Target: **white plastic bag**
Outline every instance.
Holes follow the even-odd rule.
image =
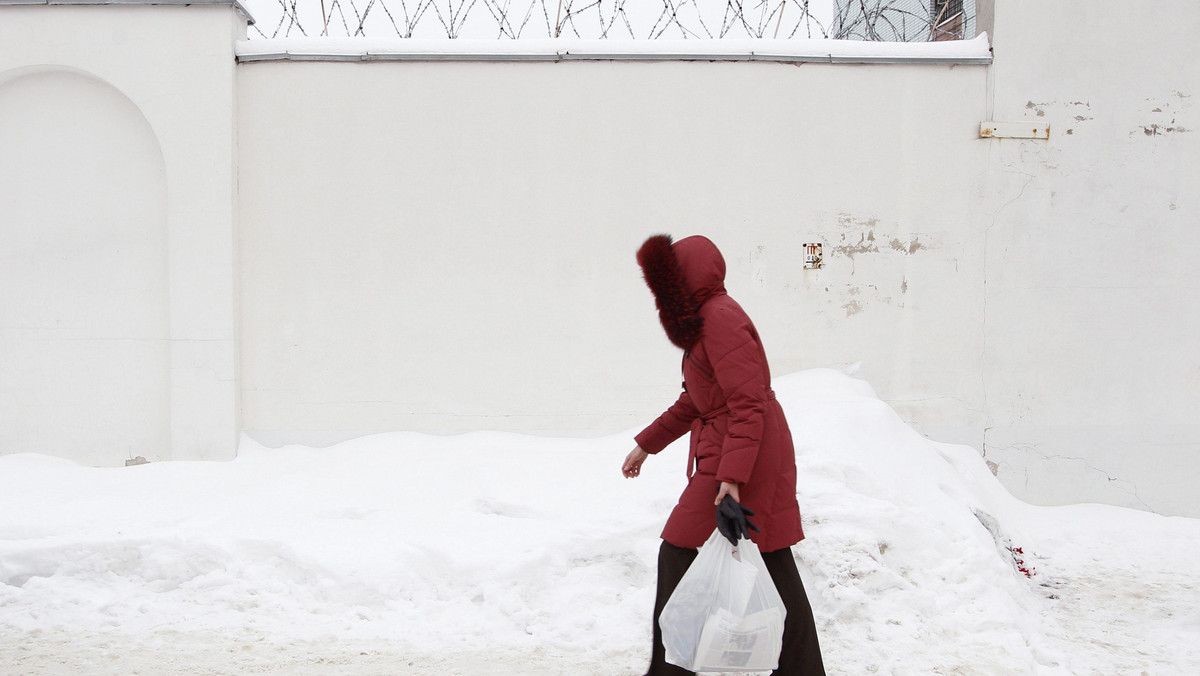
[[[695,672],[725,672],[770,671],[778,667],[786,610],[755,543],[743,538],[735,549],[718,531],[714,531],[668,600],[659,619],[667,662]]]

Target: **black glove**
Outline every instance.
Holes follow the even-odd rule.
[[[717,507],[716,514],[717,527],[720,533],[736,547],[740,538],[749,538],[750,529],[761,534],[760,529],[745,517],[754,516],[754,512],[740,504],[727,494]]]

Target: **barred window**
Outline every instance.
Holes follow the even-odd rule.
[[[953,40],[964,39],[965,20],[963,0],[932,0],[930,14],[933,19],[932,41],[946,40]]]

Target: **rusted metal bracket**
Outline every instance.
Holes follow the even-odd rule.
[[[985,121],[980,123],[979,138],[1011,138],[1034,139],[1049,139],[1049,124],[1032,122],[1007,122]]]

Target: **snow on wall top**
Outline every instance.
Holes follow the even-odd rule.
[[[987,33],[970,40],[937,42],[877,42],[819,39],[610,40],[582,39],[527,39],[518,40],[366,38],[335,38],[327,37],[244,40],[235,44],[238,62],[278,60],[356,61],[389,60],[495,60],[512,61],[535,60],[692,60],[854,63],[940,63],[991,64],[992,56]]]

